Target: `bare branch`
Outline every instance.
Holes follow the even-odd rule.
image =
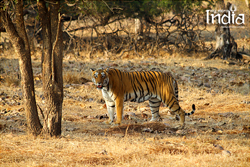
[[[61,28],[61,22],[62,16],[65,16],[63,15],[60,16],[60,12],[58,15],[58,22],[57,33],[56,38],[53,45],[52,52],[52,80],[54,83],[55,79],[55,66],[54,68],[55,64],[54,65],[55,57],[54,59],[55,52],[55,48],[58,41],[60,28]]]

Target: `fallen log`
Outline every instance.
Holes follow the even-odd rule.
[[[239,53],[242,57],[242,59],[249,60],[250,62],[250,55],[244,52],[238,52],[238,55]]]

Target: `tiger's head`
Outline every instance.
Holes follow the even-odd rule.
[[[92,80],[95,85],[96,85],[97,89],[102,89],[103,87],[107,87],[107,86],[109,82],[108,73],[108,69],[104,70],[105,69],[100,68],[96,70],[91,68],[90,70],[92,71]]]

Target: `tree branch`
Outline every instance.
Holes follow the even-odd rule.
[[[55,49],[57,42],[58,44],[59,33],[61,26],[60,28],[61,24],[61,20],[64,15],[61,15],[61,17],[59,12],[58,17],[58,22],[57,33],[56,38],[53,45],[52,50],[52,80],[54,83],[55,79],[55,61],[54,63],[55,59],[54,57],[55,55]]]

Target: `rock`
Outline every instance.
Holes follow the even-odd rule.
[[[211,132],[216,132],[216,129],[214,128],[212,128]]]
[[[136,116],[134,112],[127,112],[127,115],[132,116]]]
[[[167,127],[165,128],[171,128],[171,125],[167,123],[165,123],[163,124]]]
[[[187,133],[183,130],[178,130],[177,129],[176,134],[180,134],[183,135]]]
[[[226,125],[226,123],[224,122],[219,122],[214,125],[219,126]]]
[[[141,113],[141,117],[147,119],[148,117],[148,115],[144,113]]]
[[[146,132],[153,133],[154,131],[152,129],[148,128],[144,128],[143,127],[142,132]]]
[[[6,124],[4,124],[0,123],[0,130],[3,130],[6,126]]]
[[[24,132],[22,129],[10,127],[10,130],[13,132],[17,132],[15,133],[20,132]]]
[[[71,86],[68,84],[63,87],[65,88],[69,88]]]
[[[212,86],[208,83],[204,83],[203,85],[208,88],[210,88]]]
[[[237,118],[240,116],[238,115],[237,115],[231,112],[227,112],[225,113],[221,113],[217,114],[221,117],[232,118]]]
[[[89,102],[93,102],[95,100],[93,98],[89,98],[88,100]]]
[[[106,107],[107,109],[106,104],[103,105],[99,108],[102,109],[106,109]]]
[[[197,133],[197,129],[188,129],[187,132],[189,133],[193,133],[191,134],[196,133]]]
[[[239,86],[243,86],[244,84],[245,83],[241,81],[236,83],[238,87]]]
[[[242,130],[246,131],[250,131],[250,126],[249,125],[247,126],[248,125],[243,125],[243,126]]]
[[[221,130],[216,131],[221,134],[224,132]]]
[[[225,156],[231,156],[231,152],[227,150],[222,150],[222,155]]]
[[[112,134],[112,136],[119,137],[119,138],[123,138],[124,136],[124,134],[117,133],[119,134]]]
[[[225,149],[221,146],[217,144],[213,144],[214,147],[220,150],[224,150]]]
[[[66,131],[75,131],[81,128],[66,128]]]
[[[97,101],[97,103],[105,104],[105,100],[103,98],[99,98]]]
[[[203,86],[203,82],[201,81],[200,81],[197,86],[199,87]]]
[[[79,80],[80,83],[83,84],[90,82],[90,80],[83,77],[82,76]]]
[[[232,61],[228,61],[226,60],[222,62],[229,65],[235,65],[236,63]]]
[[[205,106],[207,106],[211,103],[204,103]]]
[[[106,155],[109,153],[105,150],[101,150],[103,151],[99,152],[99,154]]]
[[[188,77],[184,76],[180,76],[180,78],[182,81],[186,81],[186,82],[190,79]]]
[[[129,115],[125,114],[123,117],[124,120],[129,120]]]
[[[0,101],[4,101],[6,98],[7,97],[2,97],[1,96]]]
[[[244,60],[244,63],[247,64],[250,62],[249,60]]]
[[[219,72],[217,71],[213,71],[211,74],[212,77],[215,77],[219,75]]]
[[[196,125],[198,123],[194,121],[192,122],[186,122],[186,124],[191,125]]]
[[[106,115],[108,114],[103,114],[101,115],[97,115],[96,118],[99,119],[110,118]]]
[[[87,116],[87,119],[94,119],[96,117],[92,116],[88,115],[90,116]]]
[[[124,115],[124,119],[127,120],[133,120],[131,119],[138,120],[134,117],[136,116],[134,112],[128,112]]]

